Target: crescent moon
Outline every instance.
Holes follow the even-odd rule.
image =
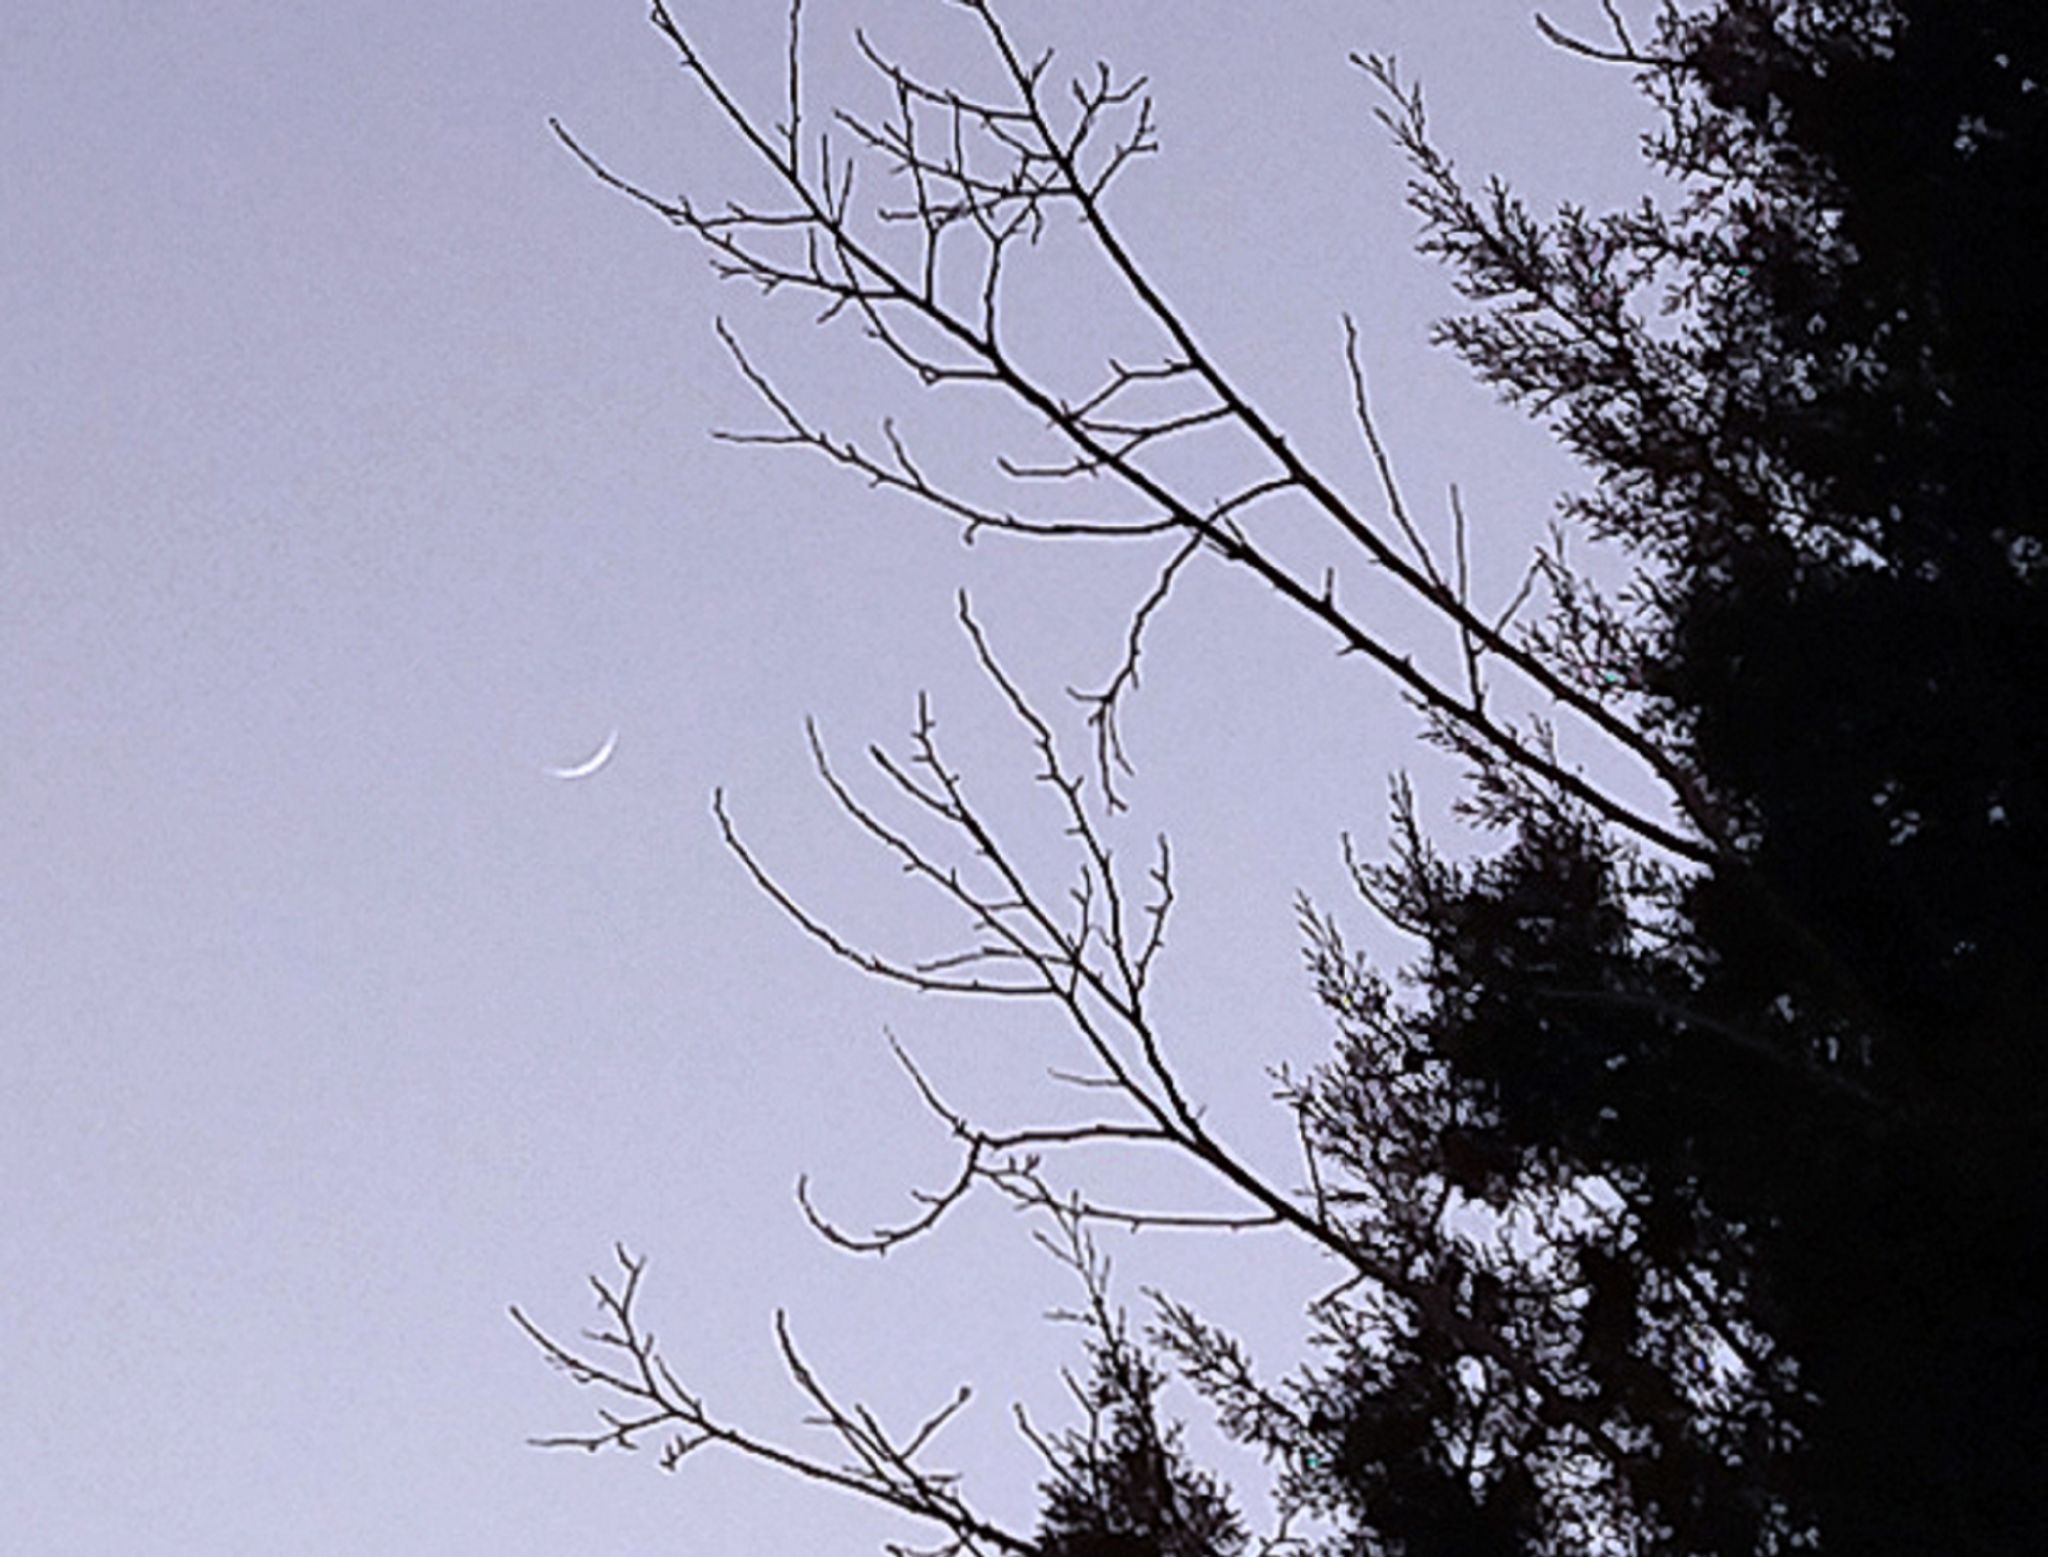
[[[585,778],[594,774],[609,761],[617,744],[619,732],[615,727],[606,737],[596,752],[582,763],[567,767],[549,767],[543,770],[547,776],[562,780],[573,780]]]

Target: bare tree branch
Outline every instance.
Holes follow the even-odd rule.
[[[777,1446],[712,1418],[702,1400],[678,1383],[652,1333],[641,1330],[634,1311],[647,1262],[620,1246],[614,1251],[625,1275],[619,1286],[591,1277],[607,1327],[582,1333],[590,1352],[561,1344],[514,1305],[510,1316],[552,1364],[578,1384],[625,1398],[639,1414],[628,1417],[600,1407],[604,1432],[558,1435],[531,1440],[538,1447],[637,1449],[640,1436],[660,1432],[669,1435],[661,1455],[664,1468],[674,1470],[688,1454],[713,1444],[882,1504],[946,1529],[954,1538],[944,1551],[1030,1553],[1032,1543],[980,1517],[953,1490],[957,1474],[929,1471],[914,1462],[940,1428],[966,1404],[972,1392],[965,1386],[903,1444],[894,1443],[862,1406],[846,1412],[822,1389],[796,1350],[784,1313],[776,1314],[776,1337],[792,1378],[820,1410],[813,1422],[830,1427],[860,1463],[836,1466]],[[609,1353],[622,1359],[617,1365],[599,1361]]]
[[[1160,517],[1123,525],[1026,521],[940,492],[918,474],[901,448],[892,466],[807,428],[779,395],[767,395],[787,428],[768,441],[809,444],[879,483],[931,502],[961,522],[968,537],[985,526],[1061,536],[1144,532],[1176,524],[1202,537],[1225,560],[1244,566],[1339,634],[1346,652],[1365,653],[1444,718],[1463,723],[1482,742],[1662,848],[1700,862],[1714,857],[1725,845],[1693,841],[1614,800],[1571,771],[1549,764],[1465,696],[1451,692],[1337,608],[1333,591],[1318,591],[1202,507],[1178,497],[1136,462],[1160,437],[1205,427],[1236,427],[1280,467],[1272,488],[1299,490],[1403,584],[1452,619],[1462,632],[1657,770],[1710,841],[1719,837],[1681,770],[1643,736],[1476,616],[1429,570],[1417,571],[1350,510],[1222,376],[1152,289],[1107,224],[1099,202],[1108,177],[1150,146],[1149,115],[1133,83],[1117,88],[1103,70],[1092,85],[1075,84],[1078,121],[1063,135],[1046,119],[1039,86],[1049,57],[1026,66],[987,4],[966,5],[980,17],[1018,95],[1016,106],[970,102],[923,85],[863,42],[871,60],[897,87],[900,109],[943,103],[956,130],[971,120],[1014,160],[1010,178],[980,189],[961,152],[927,153],[908,127],[867,137],[889,147],[913,179],[926,232],[926,273],[940,232],[955,224],[931,204],[926,176],[958,185],[963,210],[980,209],[996,257],[1004,234],[1018,231],[1016,214],[997,219],[986,203],[996,199],[1040,210],[1047,201],[1071,201],[1113,266],[1176,349],[1164,368],[1202,384],[1210,403],[1155,421],[1090,425],[1106,398],[1132,381],[1123,369],[1080,409],[1024,375],[993,335],[993,258],[979,328],[943,306],[930,285],[908,281],[853,232],[844,213],[812,191],[792,159],[754,128],[659,5],[655,20],[720,110],[797,197],[796,211],[752,223],[742,210],[718,219],[635,190],[636,197],[710,244],[731,274],[752,278],[767,291],[790,285],[826,295],[828,315],[850,305],[867,321],[869,333],[927,382],[997,381],[1074,444],[1078,457],[1068,465],[1035,467],[1039,475],[1113,473],[1156,508]],[[1138,116],[1096,176],[1080,172],[1082,148],[1113,112],[1136,99]],[[905,309],[978,365],[942,362],[912,347],[884,316]],[[747,241],[762,228],[805,230],[811,258],[801,265],[775,259]],[[600,167],[558,127],[572,149],[612,187],[632,187]],[[1102,753],[1106,804],[1112,745],[1105,737]],[[834,271],[823,269],[819,246],[833,257]]]
[[[857,966],[923,988],[955,992],[1051,994],[1059,1001],[1108,1077],[1152,1125],[1054,1125],[1007,1132],[979,1130],[942,1102],[899,1050],[921,1095],[968,1149],[960,1174],[945,1192],[912,1192],[926,1211],[909,1225],[879,1228],[863,1238],[845,1234],[816,1215],[801,1184],[804,1212],[823,1235],[842,1249],[879,1253],[928,1230],[981,1179],[1021,1206],[1046,1211],[1062,1205],[1084,1220],[1132,1228],[1233,1229],[1288,1227],[1306,1236],[1406,1306],[1414,1324],[1501,1367],[1560,1423],[1576,1428],[1594,1455],[1617,1454],[1608,1423],[1592,1402],[1566,1393],[1489,1325],[1465,1312],[1457,1296],[1438,1279],[1418,1275],[1403,1261],[1363,1244],[1328,1216],[1333,1193],[1306,1211],[1230,1152],[1209,1130],[1172,1073],[1142,998],[1137,961],[1125,952],[1126,930],[1111,855],[1080,802],[1081,781],[1065,774],[1051,731],[996,660],[962,596],[960,616],[985,670],[1038,747],[1044,764],[1036,777],[1055,790],[1084,860],[1083,879],[1104,895],[1107,923],[1096,925],[1088,892],[1077,931],[1062,932],[968,802],[959,779],[940,759],[922,702],[917,730],[920,758],[938,788],[924,795],[925,808],[947,820],[1004,884],[1003,911],[1013,913],[1040,938],[1010,928],[992,904],[961,887],[957,871],[941,866],[855,801],[820,757],[819,770],[843,808],[903,860],[906,870],[935,885],[1005,940],[1042,979],[1040,985],[974,988],[852,950],[802,910],[728,832],[728,839],[756,879],[799,924]],[[1036,1152],[990,1164],[985,1154],[1008,1145],[1054,1147],[1103,1138],[1104,1132],[1177,1146],[1251,1202],[1245,1214],[1138,1210],[1056,1195],[1043,1181]],[[1127,1064],[1093,1012],[1104,1008],[1135,1042],[1145,1064],[1142,1073]],[[1098,938],[1105,945],[1106,966],[1090,955]]]

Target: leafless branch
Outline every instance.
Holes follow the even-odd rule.
[[[1645,55],[1636,49],[1612,0],[1601,0],[1603,9],[1621,44],[1620,49],[1605,49],[1565,33],[1540,13],[1533,15],[1534,24],[1547,40],[1573,54],[1603,63],[1630,64],[1648,68],[1676,69],[1682,67],[1683,61],[1661,56]]]
[[[1387,454],[1369,409],[1355,321],[1347,311],[1343,316],[1346,338],[1346,363],[1352,385],[1354,412],[1371,453],[1389,511],[1413,550],[1430,588],[1439,596],[1447,596],[1449,592],[1429,550],[1420,537],[1406,509]]]
[[[962,595],[960,616],[984,669],[1032,737],[1043,762],[1036,778],[1053,789],[1083,860],[1080,925],[1063,931],[978,816],[958,776],[939,758],[927,709],[920,705],[917,760],[933,784],[924,790],[879,752],[875,758],[915,803],[950,825],[1001,883],[1002,899],[979,898],[962,884],[957,870],[940,865],[852,797],[816,748],[820,772],[842,807],[916,875],[945,892],[1039,975],[1036,985],[981,990],[852,950],[803,911],[728,832],[728,840],[776,903],[848,961],[918,987],[952,992],[1033,993],[1057,998],[1110,1083],[1137,1109],[1141,1123],[1100,1122],[994,1131],[978,1128],[942,1101],[900,1048],[898,1054],[922,1097],[968,1149],[960,1172],[948,1190],[912,1193],[925,1210],[913,1222],[860,1237],[843,1233],[816,1215],[801,1184],[805,1214],[837,1247],[879,1253],[927,1230],[978,1181],[987,1183],[1021,1207],[1050,1213],[1057,1206],[1085,1220],[1130,1228],[1233,1229],[1286,1227],[1306,1236],[1405,1307],[1412,1323],[1495,1363],[1566,1425],[1576,1427],[1591,1454],[1616,1452],[1594,1403],[1567,1394],[1491,1326],[1466,1312],[1453,1290],[1399,1258],[1361,1242],[1330,1215],[1339,1195],[1328,1189],[1306,1210],[1239,1159],[1209,1130],[1175,1078],[1143,1000],[1143,955],[1130,955],[1126,918],[1111,854],[1080,801],[1082,782],[1063,767],[1051,730],[997,661]],[[1196,1212],[1126,1208],[1054,1192],[1042,1178],[1038,1150],[1104,1139],[1130,1139],[1176,1146],[1250,1203],[1243,1212]],[[1096,1013],[1105,1011],[1137,1047],[1143,1068],[1128,1064]]]
[[[836,1466],[784,1448],[713,1418],[702,1400],[679,1383],[651,1333],[640,1328],[635,1309],[647,1261],[635,1258],[621,1245],[614,1250],[625,1276],[617,1285],[591,1277],[605,1327],[582,1332],[583,1348],[560,1342],[514,1305],[510,1316],[550,1363],[577,1383],[626,1400],[631,1415],[599,1407],[603,1431],[532,1439],[540,1447],[637,1449],[643,1435],[667,1434],[661,1457],[664,1468],[673,1470],[694,1451],[713,1444],[857,1495],[946,1529],[954,1539],[946,1551],[1030,1553],[1032,1543],[978,1516],[954,1491],[958,1474],[927,1470],[915,1461],[939,1430],[967,1403],[972,1393],[965,1385],[903,1443],[895,1443],[863,1406],[844,1410],[823,1390],[795,1348],[784,1313],[776,1316],[777,1340],[792,1378],[820,1410],[812,1422],[830,1427],[859,1463]]]
[[[789,150],[755,128],[660,5],[654,19],[723,116],[781,178],[796,203],[791,211],[754,216],[739,207],[713,217],[682,201],[661,201],[610,173],[561,132],[587,167],[710,245],[720,266],[769,290],[792,287],[823,295],[828,317],[850,307],[864,319],[869,334],[927,383],[997,382],[1074,446],[1069,463],[1013,467],[1043,476],[1111,473],[1154,509],[1153,517],[1126,522],[1034,521],[942,491],[922,476],[891,428],[892,462],[807,427],[762,375],[742,369],[783,421],[783,430],[759,441],[812,446],[876,484],[902,491],[949,514],[970,538],[984,527],[1062,536],[1145,535],[1175,525],[1203,538],[1224,561],[1245,567],[1339,635],[1345,652],[1365,653],[1438,714],[1623,827],[1684,858],[1705,862],[1723,848],[1681,769],[1643,735],[1472,612],[1435,570],[1406,562],[1319,477],[1231,384],[1162,301],[1108,224],[1101,202],[1107,180],[1154,144],[1139,81],[1117,86],[1104,68],[1072,88],[1076,119],[1063,131],[1051,123],[1043,87],[1049,56],[1025,63],[987,3],[967,0],[1010,78],[1014,102],[976,102],[917,80],[864,40],[863,50],[896,91],[899,120],[889,129],[866,125],[862,143],[883,150],[913,185],[912,215],[925,227],[920,280],[891,264],[854,230],[849,214],[811,184]],[[1211,427],[1232,429],[1278,469],[1250,490],[1297,490],[1395,578],[1454,621],[1467,645],[1467,670],[1480,650],[1495,656],[1656,770],[1709,842],[1701,843],[1625,806],[1575,773],[1548,764],[1467,693],[1452,692],[1345,613],[1330,590],[1296,576],[1208,506],[1180,497],[1138,461],[1161,437]],[[994,332],[994,276],[1005,243],[1055,203],[1070,204],[1173,350],[1155,370],[1112,368],[1110,381],[1078,406],[1027,375],[1002,348]],[[979,322],[948,307],[935,293],[933,249],[965,217],[982,239],[987,263]],[[1162,418],[1103,423],[1102,406],[1141,374],[1202,387],[1204,403]],[[891,320],[899,313],[918,322],[959,358],[943,360],[912,344]],[[1128,108],[1134,113],[1092,172],[1081,167],[1089,144]],[[1010,165],[1001,177],[974,172],[968,128]],[[777,258],[759,241],[796,230],[806,236],[803,259]],[[918,113],[944,111],[948,134],[930,145],[914,129]],[[1115,757],[1105,715],[1101,753],[1106,805]],[[953,192],[944,203],[932,191],[941,184]]]
[[[1090,706],[1088,721],[1096,735],[1097,770],[1109,809],[1116,812],[1125,808],[1111,781],[1111,766],[1129,776],[1134,773],[1123,746],[1117,723],[1118,698],[1139,684],[1138,666],[1144,629],[1153,614],[1165,603],[1177,574],[1202,546],[1202,536],[1194,535],[1181,545],[1167,562],[1151,591],[1133,614],[1128,631],[1125,656],[1107,686],[1099,693],[1085,693],[1069,687],[1069,695]],[[1149,961],[1149,946],[1140,963]],[[1163,836],[1161,842],[1162,858],[1165,846]]]
[[[797,1198],[808,1223],[829,1243],[848,1252],[885,1255],[893,1248],[928,1231],[981,1180],[1007,1192],[1022,1168],[1014,1154],[1033,1147],[1055,1147],[1107,1141],[1174,1144],[1176,1137],[1159,1126],[1104,1121],[993,1131],[976,1126],[944,1102],[892,1033],[888,1035],[891,1048],[926,1105],[968,1149],[952,1186],[938,1193],[911,1190],[912,1197],[926,1208],[924,1214],[906,1225],[876,1228],[865,1236],[847,1234],[821,1216],[809,1201],[807,1176],[798,1178]],[[989,1166],[987,1160],[994,1153],[1013,1154],[1000,1164]],[[1035,1155],[1022,1161],[1037,1163]]]

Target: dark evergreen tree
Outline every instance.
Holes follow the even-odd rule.
[[[1504,189],[1470,200],[1424,137],[1420,104],[1382,64],[1431,248],[1486,311],[1442,326],[1442,337],[1507,394],[1545,413],[1600,480],[1566,515],[1643,559],[1634,590],[1609,606],[1555,554],[1545,650],[1588,671],[1678,756],[1715,859],[1683,880],[1654,869],[1446,721],[1437,735],[1475,759],[1485,815],[1515,831],[1506,852],[1477,872],[1447,872],[1416,840],[1378,883],[1387,912],[1428,940],[1418,1031],[1481,1096],[1516,1153],[1576,1163],[1627,1189],[1637,1222],[1617,1249],[1583,1265],[1582,1347],[1605,1400],[1673,1426],[1686,1416],[1652,1375],[1643,1293],[1660,1278],[1738,1280],[1745,1314],[1786,1370],[1747,1469],[1664,1442],[1631,1473],[1630,1505],[1645,1550],[1755,1551],[1773,1523],[1842,1551],[2024,1551],[2043,1541],[2044,1356],[2028,1279],[2043,1251],[2041,969],[2027,909],[2042,872],[2042,523],[2043,291],[2025,283],[2043,191],[2044,12],[2029,4],[1731,2],[1690,18],[1667,15],[1653,45],[1581,50],[1634,62],[1669,114],[1652,156],[1692,185],[1687,206],[1536,225]],[[1677,328],[1655,336],[1627,299],[1661,277]]]

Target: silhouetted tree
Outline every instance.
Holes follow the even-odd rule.
[[[2023,1292],[2042,1251],[2042,1060],[2029,1032],[2044,1003],[2025,907],[2043,864],[2039,716],[2043,690],[2039,407],[2044,403],[2042,294],[2019,285],[2043,188],[2044,16],[2014,4],[1809,4],[1745,0],[1664,24],[1645,50],[1617,39],[1671,111],[1653,157],[1697,188],[1681,215],[1566,216],[1546,235],[1499,190],[1488,207],[1467,201],[1422,139],[1419,100],[1396,125],[1420,170],[1414,199],[1468,296],[1494,306],[1441,332],[1485,377],[1547,413],[1601,482],[1569,515],[1646,559],[1626,626],[1561,594],[1556,641],[1581,644],[1694,779],[1725,850],[1710,867],[1656,891],[1665,944],[1633,951],[1618,941],[1617,855],[1591,831],[1542,827],[1539,798],[1513,792],[1517,841],[1489,873],[1426,910],[1438,1044],[1487,1087],[1526,1150],[1564,1150],[1694,1227],[1703,1213],[1740,1228],[1757,1311],[1799,1379],[1779,1415],[1801,1445],[1789,1464],[1793,1503],[1839,1550],[2030,1550],[2043,1537],[2041,1349]],[[1656,270],[1670,276],[1685,330],[1660,342],[1623,312],[1621,294]],[[1514,933],[1547,904],[1571,921],[1563,937]]]
[[[868,952],[809,914],[716,814],[742,864],[809,934],[866,972],[924,990],[1043,998],[1067,1011],[1096,1068],[1067,1080],[1124,1102],[1129,1117],[991,1130],[953,1111],[898,1048],[912,1083],[965,1149],[960,1176],[909,1224],[855,1236],[803,1209],[840,1246],[878,1252],[926,1231],[978,1183],[1050,1218],[1090,1300],[1086,1429],[1037,1444],[1050,1467],[1041,1530],[1029,1537],[983,1521],[916,1458],[957,1401],[900,1442],[818,1389],[784,1334],[789,1366],[856,1459],[830,1468],[718,1423],[669,1372],[630,1314],[641,1265],[599,1295],[612,1322],[581,1352],[520,1321],[574,1378],[639,1403],[583,1446],[671,1433],[671,1458],[714,1441],[881,1500],[946,1530],[949,1550],[1236,1556],[1252,1538],[1156,1410],[1163,1351],[1231,1436],[1275,1460],[1281,1525],[1260,1553],[2021,1552],[2041,1546],[2044,1384],[2029,1278],[2042,1250],[2042,965],[2025,924],[2042,868],[2042,289],[2028,284],[2043,170],[2044,14],[2014,0],[1728,0],[1662,15],[1640,45],[1607,0],[1608,44],[1538,23],[1563,48],[1633,69],[1666,119],[1648,154],[1682,186],[1677,205],[1536,221],[1503,185],[1471,196],[1429,140],[1421,100],[1387,60],[1359,59],[1410,162],[1423,240],[1480,310],[1439,329],[1482,377],[1550,422],[1593,476],[1504,610],[1471,601],[1456,501],[1452,568],[1437,561],[1399,497],[1346,329],[1358,425],[1381,476],[1384,518],[1367,517],[1265,420],[1160,297],[1103,213],[1108,184],[1153,145],[1148,101],[1102,69],[1062,98],[981,0],[970,0],[1009,92],[984,101],[922,79],[860,39],[897,112],[807,140],[793,16],[786,123],[750,120],[659,3],[654,20],[717,108],[783,180],[787,208],[711,210],[647,194],[564,138],[594,172],[708,244],[725,274],[821,300],[931,386],[997,384],[1074,451],[1064,463],[1005,463],[1025,483],[1107,475],[1142,511],[1123,518],[1044,517],[933,483],[892,422],[881,454],[819,429],[720,331],[779,426],[748,440],[808,447],[979,532],[1170,538],[1158,584],[1135,609],[1123,664],[1089,704],[1100,800],[1118,810],[1118,701],[1134,685],[1144,630],[1197,556],[1245,570],[1400,681],[1433,741],[1469,761],[1468,817],[1506,838],[1490,858],[1454,866],[1430,844],[1397,780],[1391,858],[1352,866],[1362,896],[1423,947],[1402,997],[1304,900],[1308,966],[1340,1035],[1329,1063],[1275,1083],[1299,1124],[1307,1186],[1276,1188],[1208,1128],[1169,1065],[1146,995],[1174,894],[1162,837],[1147,904],[1127,896],[1077,774],[960,603],[980,663],[1033,738],[1080,868],[1070,912],[1054,908],[1004,850],[941,755],[922,701],[908,760],[872,753],[898,799],[960,845],[960,864],[916,843],[851,791],[813,738],[820,774],[853,820],[963,914],[971,948],[917,961]],[[1111,1306],[1088,1226],[1285,1226],[1341,1263],[1346,1278],[1309,1305],[1321,1362],[1268,1384],[1235,1341],[1162,1293],[1142,1343]],[[1109,364],[1086,393],[1035,378],[1005,349],[1003,276],[1056,209],[1078,216],[1162,343],[1155,361]],[[1441,677],[1238,523],[1247,508],[1285,493],[1441,618],[1459,669]],[[1116,1208],[1048,1184],[1045,1154],[1104,1140],[1171,1144],[1245,1199],[1241,1217]],[[1657,776],[1675,820],[1624,803],[1558,757],[1550,722],[1499,713],[1503,677]],[[923,260],[908,265],[851,206],[849,140],[898,175]],[[1153,454],[1199,436],[1245,471],[1224,499],[1195,498]],[[1611,599],[1571,563],[1566,530],[1630,557],[1633,581]],[[982,253],[981,287],[955,294],[934,262],[941,236]],[[1181,398],[1143,414],[1123,408],[1138,388]]]

